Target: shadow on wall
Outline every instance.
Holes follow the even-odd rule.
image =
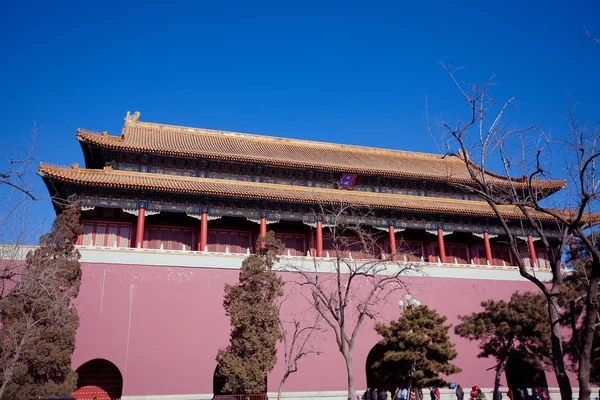
[[[78,375],[77,389],[87,386],[96,386],[104,390],[109,395],[112,400],[117,400],[122,397],[123,379],[118,367],[109,361],[104,359],[94,359],[82,364],[76,371]]]

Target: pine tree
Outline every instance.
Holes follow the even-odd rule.
[[[376,324],[375,330],[384,338],[379,342],[384,348],[384,353],[382,359],[376,361],[373,365],[376,375],[386,383],[396,385],[400,382],[407,382],[409,390],[414,387],[419,397],[421,397],[423,387],[432,386],[442,386],[446,384],[439,374],[449,375],[462,371],[450,362],[457,356],[454,345],[450,340],[448,332],[451,325],[444,325],[446,318],[424,305],[409,305],[404,310],[403,314],[399,319],[388,324],[380,323]]]
[[[536,365],[552,363],[551,357],[550,328],[547,322],[548,316],[546,306],[543,295],[530,292],[514,293],[508,303],[503,300],[498,301],[488,300],[481,303],[483,311],[459,317],[462,322],[455,327],[455,332],[462,337],[472,340],[479,341],[480,352],[478,357],[493,357],[497,360],[493,399],[497,397],[502,373],[510,356],[515,355]]]
[[[228,347],[219,351],[217,357],[217,380],[222,383],[222,393],[241,394],[261,393],[266,391],[265,382],[266,376],[276,365],[276,343],[284,337],[279,322],[277,299],[283,295],[283,281],[272,269],[283,247],[270,231],[257,247],[257,254],[250,255],[244,260],[239,276],[239,282],[235,285],[225,285],[224,308],[231,321],[232,330]]]
[[[8,398],[12,400],[25,400],[53,395],[70,395],[76,386],[77,375],[71,368],[71,358],[75,344],[75,333],[78,326],[78,315],[73,305],[73,301],[78,295],[81,278],[80,256],[75,247],[76,240],[83,230],[79,220],[78,206],[70,205],[55,220],[51,231],[41,237],[39,247],[27,255],[26,262],[9,294],[0,300],[0,317],[2,324],[0,331],[0,358],[1,378],[0,398]]]

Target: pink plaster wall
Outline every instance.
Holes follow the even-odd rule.
[[[230,328],[222,307],[223,284],[236,282],[238,270],[197,268],[161,267],[84,263],[81,291],[77,302],[81,320],[73,361],[74,369],[93,358],[103,358],[112,362],[120,369],[124,380],[123,395],[151,395],[211,393],[217,348],[227,345]],[[522,282],[418,277],[411,279],[411,291],[414,297],[448,317],[450,323],[456,324],[458,315],[478,310],[480,302],[487,299],[507,299],[514,290],[534,290],[533,284]],[[301,360],[299,372],[290,376],[285,386],[285,391],[316,391],[345,390],[346,374],[343,358],[336,348],[333,335],[328,332],[315,339],[315,346],[324,354]],[[453,336],[459,355],[455,361],[464,371],[451,378],[466,387],[474,385],[491,386],[494,372],[486,370],[494,365],[494,360],[477,358],[477,345]],[[357,389],[366,386],[365,364],[368,353],[379,340],[373,328],[374,322],[368,319],[362,327],[354,353],[354,368]],[[382,311],[385,320],[397,318],[399,311],[395,303],[405,294],[399,291]],[[296,296],[286,304],[286,315],[304,310],[303,296]],[[275,391],[283,371],[281,356],[280,361],[268,380],[269,391]],[[549,385],[555,386],[553,374],[547,373]]]

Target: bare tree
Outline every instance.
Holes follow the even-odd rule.
[[[284,372],[279,385],[277,399],[281,400],[284,385],[289,376],[298,371],[298,364],[301,359],[314,355],[320,355],[322,352],[315,348],[312,341],[314,333],[321,331],[319,315],[313,318],[302,318],[296,315],[289,321],[281,320],[281,308],[280,304],[280,327],[284,334],[283,338],[284,356]]]
[[[489,82],[481,85],[466,85],[459,83],[455,75],[459,68],[443,65],[468,106],[467,118],[451,123],[442,121],[439,125],[446,148],[446,156],[459,158],[469,174],[472,182],[451,184],[486,201],[493,211],[508,240],[509,247],[521,275],[537,286],[546,298],[551,335],[553,365],[563,400],[570,400],[572,396],[571,384],[565,370],[564,356],[559,324],[561,316],[559,297],[563,285],[562,256],[571,237],[575,236],[583,242],[588,252],[591,273],[584,333],[582,338],[578,374],[581,400],[590,398],[589,371],[592,338],[598,319],[597,291],[600,280],[600,254],[587,233],[598,220],[591,212],[598,203],[598,188],[597,161],[600,156],[598,145],[598,129],[585,129],[569,111],[571,136],[564,139],[553,139],[537,126],[511,130],[505,123],[505,114],[514,103],[515,97],[509,99],[498,107],[490,95],[493,84]],[[547,254],[552,278],[550,282],[545,282],[536,275],[535,265],[527,265],[519,251],[519,238],[514,229],[514,220],[521,221],[520,228],[530,229],[540,239]],[[546,198],[556,190],[556,180],[553,185],[548,184],[551,162],[557,158],[553,151],[558,149],[565,157],[565,183],[570,189],[561,201],[549,202]],[[496,162],[503,170],[502,178],[486,172],[486,168]],[[559,233],[557,238],[551,237],[551,230]],[[521,178],[513,178],[515,171],[520,172]]]
[[[38,130],[35,124],[33,126],[32,142],[26,153],[21,156],[14,156],[8,157],[6,161],[0,164],[0,186],[4,186],[12,188],[23,194],[33,200],[37,199],[29,183],[28,174],[30,172],[30,168],[35,160],[33,153],[38,137]],[[14,151],[9,147],[0,148],[0,152]]]
[[[596,36],[597,35],[592,35],[586,27],[583,28],[587,36],[595,42],[599,44],[600,44],[600,37]]]
[[[35,162],[34,151],[38,136],[38,130],[34,123],[31,144],[28,149],[20,154],[8,145],[0,148],[0,154],[7,154],[6,158],[0,157],[0,242],[0,290],[0,298],[2,298],[14,284],[14,280],[18,273],[18,268],[23,257],[23,245],[33,240],[39,233],[38,229],[41,225],[34,227],[30,226],[28,217],[30,202],[38,199],[30,184],[29,175]]]
[[[366,318],[375,319],[386,304],[391,294],[400,289],[406,290],[406,285],[400,278],[414,268],[411,264],[376,258],[380,251],[380,235],[359,222],[370,213],[358,207],[347,206],[321,208],[319,217],[325,221],[324,225],[328,228],[324,233],[333,247],[325,258],[316,259],[309,268],[291,264],[286,268],[296,273],[295,284],[308,288],[308,294],[305,295],[311,307],[317,312],[334,335],[337,346],[345,361],[347,372],[348,400],[354,399],[355,394],[353,364],[353,350],[358,333]]]

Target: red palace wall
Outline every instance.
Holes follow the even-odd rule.
[[[73,368],[93,359],[102,358],[114,363],[123,374],[123,396],[142,395],[207,394],[213,393],[213,378],[217,349],[227,345],[230,330],[229,323],[222,306],[224,284],[236,282],[239,270],[229,268],[181,267],[88,262],[83,251],[83,279],[77,306],[80,312],[81,324],[77,334],[76,350],[73,356]],[[500,275],[500,279],[458,278],[422,276],[410,278],[410,288],[412,296],[448,317],[448,322],[455,325],[459,314],[466,314],[478,310],[480,302],[487,299],[508,299],[514,291],[536,290],[531,283],[519,280],[515,271],[490,270],[492,278]],[[301,360],[299,371],[291,375],[285,386],[285,392],[328,391],[344,390],[346,386],[346,375],[344,362],[331,333],[327,332],[315,338],[315,345],[323,354]],[[450,378],[467,388],[473,385],[492,386],[494,372],[487,369],[494,366],[494,360],[477,358],[477,344],[451,335],[459,354],[455,362],[462,368],[462,372]],[[366,319],[360,332],[354,353],[354,368],[357,390],[366,387],[365,366],[367,355],[379,339],[373,328],[374,321]],[[400,312],[396,304],[406,292],[397,292],[383,308],[381,321],[397,318]],[[287,301],[283,319],[290,319],[292,314],[306,309],[303,298],[296,293],[291,301]],[[280,350],[278,364],[268,378],[268,391],[276,391],[282,372],[282,353]],[[187,264],[202,265],[204,256],[180,255]],[[475,268],[455,268],[463,276],[471,276]],[[557,386],[552,373],[547,373],[549,386]],[[282,273],[285,279],[290,279],[291,273]],[[152,259],[153,255],[148,253],[146,259]]]

